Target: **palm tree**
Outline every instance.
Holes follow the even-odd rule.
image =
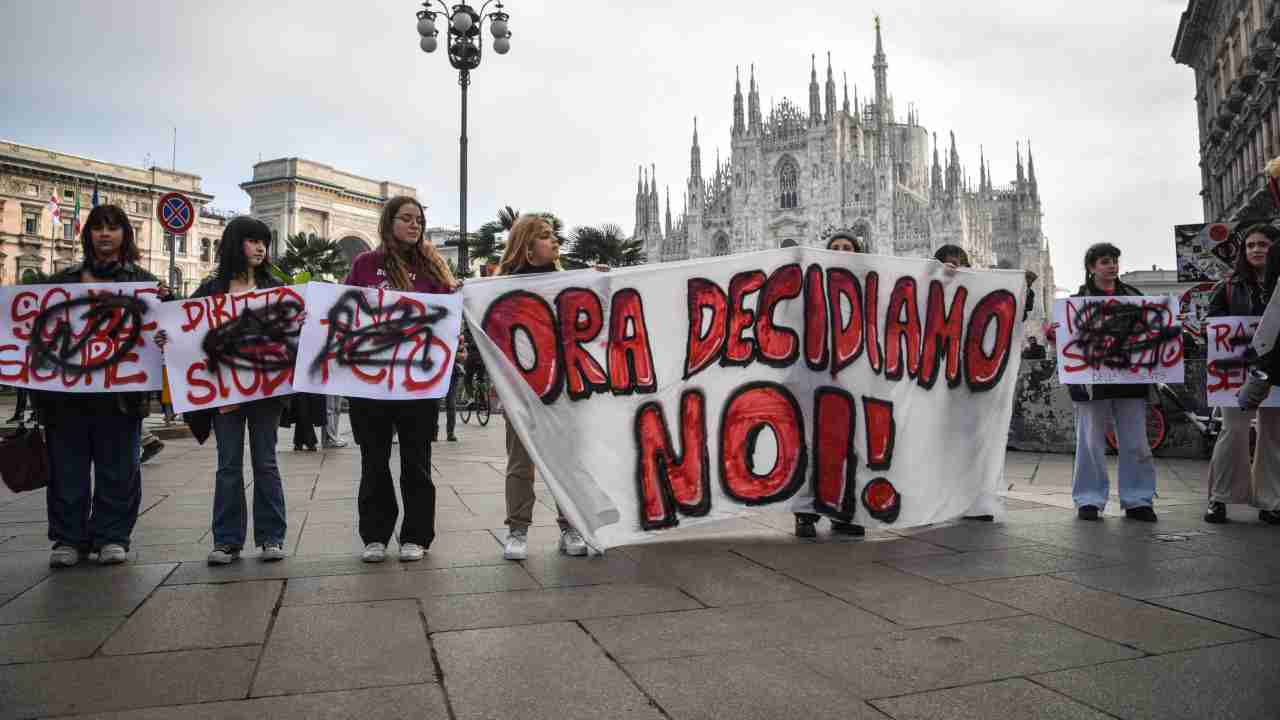
[[[285,273],[294,276],[307,272],[312,279],[335,281],[345,276],[349,269],[349,265],[338,242],[325,239],[312,234],[298,233],[287,238],[285,254],[276,265]]]
[[[498,211],[497,219],[483,224],[476,233],[469,236],[468,241],[469,254],[472,259],[486,263],[490,262],[497,263],[505,250],[505,243],[498,238],[500,234],[509,232],[520,213],[508,205]]]
[[[636,265],[644,262],[643,242],[636,240],[628,240],[619,226],[611,223],[606,223],[599,226],[583,226],[575,228],[571,234],[571,245],[569,250],[561,256],[565,265],[576,268],[587,267],[601,264],[613,267],[622,267]]]

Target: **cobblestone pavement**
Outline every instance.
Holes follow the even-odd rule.
[[[1205,462],[1159,459],[1158,525],[1120,519],[1114,499],[1104,523],[1080,523],[1070,508],[1070,457],[1011,453],[1007,463],[1009,520],[998,524],[969,521],[848,540],[830,537],[823,522],[818,542],[796,540],[788,515],[766,514],[668,535],[658,543],[611,549],[604,557],[562,558],[549,495],[541,484],[528,562],[501,559],[504,514],[502,419],[485,428],[460,427],[461,442],[435,444],[439,535],[422,563],[362,565],[354,526],[358,449],[296,454],[282,432],[280,460],[289,504],[288,560],[266,565],[250,555],[230,567],[207,567],[214,447],[176,438],[144,470],[144,501],[128,565],[49,570],[43,493],[0,496],[0,717],[223,718],[807,718],[1277,718],[1280,711],[1280,529],[1259,524],[1253,511],[1232,505],[1233,524],[1203,524]]]

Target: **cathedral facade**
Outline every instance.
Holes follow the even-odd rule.
[[[820,88],[815,57],[811,62],[807,112],[785,98],[763,116],[752,65],[745,105],[740,79],[735,80],[730,156],[725,163],[718,156],[710,173],[704,176],[695,118],[683,209],[673,223],[669,188],[663,217],[654,168],[641,169],[637,183],[634,239],[643,241],[649,262],[681,260],[780,247],[784,240],[820,248],[832,233],[845,230],[860,238],[871,253],[926,258],[945,243],[964,247],[975,267],[1023,268],[1037,273],[1035,318],[1046,319],[1046,299],[1053,299],[1054,282],[1048,244],[1041,230],[1041,204],[1030,145],[1024,166],[1019,144],[1016,179],[1009,185],[995,186],[983,155],[976,184],[967,177],[951,133],[944,163],[940,162],[937,138],[922,125],[913,107],[902,121],[896,114],[887,79],[888,66],[878,18],[875,25],[874,98],[861,103],[856,88],[851,106],[845,77],[842,103],[837,106],[836,85],[828,54],[825,86]]]

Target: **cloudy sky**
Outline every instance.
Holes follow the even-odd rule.
[[[509,0],[513,49],[506,57],[488,52],[473,78],[470,96],[470,226],[490,218],[500,205],[556,211],[569,225],[615,222],[632,231],[637,164],[656,163],[659,186],[670,185],[676,212],[688,173],[692,118],[698,116],[704,169],[713,167],[716,147],[728,156],[735,65],[755,63],[763,104],[789,97],[806,107],[810,54],[831,52],[834,67],[865,97],[873,91],[874,12],[882,12],[889,83],[900,115],[914,102],[922,124],[942,137],[954,129],[963,161],[975,178],[981,144],[1000,184],[1014,179],[1015,141],[1031,139],[1059,285],[1073,287],[1081,281],[1080,259],[1087,244],[1106,239],[1124,248],[1124,268],[1173,267],[1172,224],[1201,221],[1192,71],[1171,61],[1170,49],[1185,0],[986,0],[944,4],[933,0],[752,2]],[[318,1],[184,0],[9,0],[4,6],[11,30],[0,49],[4,59],[2,138],[126,164],[170,164],[173,127],[177,127],[177,167],[200,175],[217,208],[246,211],[249,199],[239,188],[258,160],[298,155],[362,175],[417,186],[433,224],[457,224],[459,104],[456,75],[440,52],[428,56],[418,49],[412,0]]]

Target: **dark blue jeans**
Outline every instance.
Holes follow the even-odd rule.
[[[62,418],[46,429],[50,463],[50,476],[47,492],[49,539],[54,543],[74,546],[83,551],[96,550],[107,544],[116,543],[128,549],[132,532],[137,520],[141,499],[141,480],[139,464],[141,419],[117,415],[71,416]]]
[[[243,457],[246,425],[253,471],[254,516],[254,539],[257,545],[283,544],[287,526],[284,493],[276,456],[277,434],[282,408],[279,401],[268,400],[248,403],[233,411],[215,415],[213,425],[217,444],[218,464],[216,476],[212,526],[215,545],[243,549],[247,532],[247,510],[245,497]]]

